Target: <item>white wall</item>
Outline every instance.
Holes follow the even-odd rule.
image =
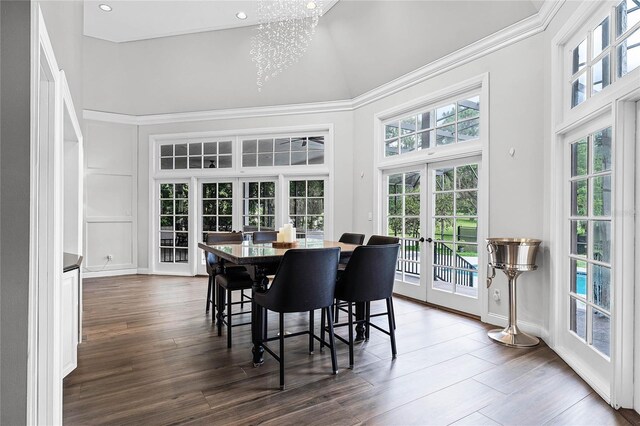
[[[84,225],[85,247],[84,271],[90,276],[108,271],[135,270],[137,266],[137,186],[138,170],[137,137],[138,131],[137,126],[85,120],[84,133],[85,182],[84,186],[85,198],[85,221]],[[110,262],[107,258],[108,254],[114,257]]]

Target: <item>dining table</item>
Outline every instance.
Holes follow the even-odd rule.
[[[240,243],[217,243],[213,244],[199,243],[199,248],[218,257],[217,273],[223,273],[227,262],[245,267],[253,282],[253,293],[266,290],[269,282],[267,275],[275,273],[280,262],[287,251],[292,248],[299,249],[332,248],[337,247],[341,248],[341,256],[350,256],[358,245],[349,244],[333,241],[306,238],[308,239],[298,239],[295,247],[287,248],[274,248],[271,243],[255,244],[249,241],[244,241]],[[254,366],[260,366],[264,361],[262,343],[266,334],[266,320],[267,312],[263,307],[255,303],[255,298],[252,297],[251,310],[252,353]],[[364,340],[364,304],[356,304],[356,340]],[[219,303],[217,308],[218,312],[218,322],[222,319],[224,303]]]

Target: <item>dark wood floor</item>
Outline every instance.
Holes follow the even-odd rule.
[[[227,350],[225,336],[218,337],[204,308],[206,278],[129,276],[115,278],[87,279],[84,283],[84,340],[79,349],[79,366],[64,381],[64,420],[66,424],[127,424],[148,425],[182,423],[207,424],[387,424],[525,425],[529,424],[584,425],[629,424],[620,414],[612,409],[545,345],[529,350],[509,349],[490,342],[486,336],[486,326],[472,319],[400,299],[396,299],[398,358],[392,361],[388,338],[372,329],[371,340],[356,347],[356,369],[349,371],[346,346],[339,344],[339,375],[332,376],[328,351],[308,355],[306,337],[287,339],[286,391],[278,391],[278,364],[267,355],[264,366],[253,368],[250,355],[250,336],[248,327],[235,328],[234,347]],[[291,314],[286,329],[293,330],[305,325],[305,317]]]

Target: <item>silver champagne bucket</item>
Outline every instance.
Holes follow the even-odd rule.
[[[537,266],[535,262],[541,240],[522,238],[486,238],[489,257],[487,280],[487,287],[490,287],[496,274],[495,270],[500,269],[507,275],[509,282],[509,309],[508,326],[504,329],[489,330],[488,337],[500,343],[512,347],[528,347],[537,345],[540,340],[519,330],[517,326],[516,281],[518,276],[524,272],[536,270]]]

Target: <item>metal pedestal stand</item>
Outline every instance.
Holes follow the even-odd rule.
[[[503,329],[495,329],[488,332],[488,337],[501,344],[511,347],[522,348],[535,346],[539,344],[539,339],[523,332],[517,327],[517,315],[516,292],[516,281],[518,277],[523,271],[511,269],[502,269],[508,278],[509,298],[509,305],[508,326]],[[529,270],[534,270],[534,267]]]

